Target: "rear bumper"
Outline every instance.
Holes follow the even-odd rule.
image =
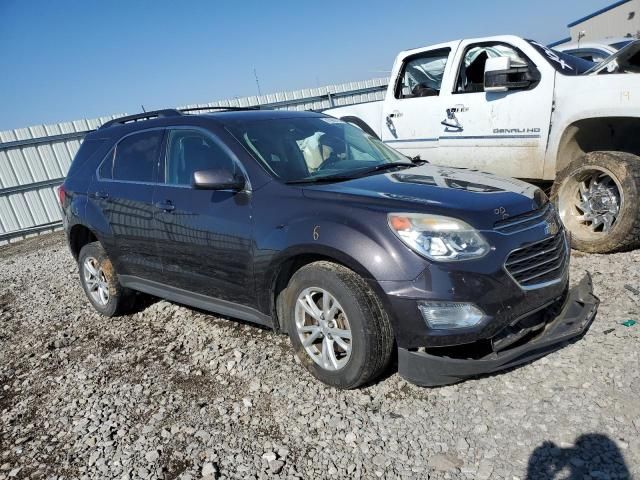
[[[534,338],[526,343],[499,352],[495,352],[478,359],[463,359],[434,355],[428,353],[401,348],[398,349],[398,373],[412,383],[423,386],[438,386],[456,383],[470,377],[494,372],[512,367],[534,360],[560,348],[568,341],[582,336],[593,322],[600,300],[593,294],[591,277],[587,274],[578,285],[570,290],[566,301],[557,317],[546,324],[543,330]]]

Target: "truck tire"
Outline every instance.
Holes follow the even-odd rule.
[[[383,373],[390,361],[394,342],[394,338],[389,319],[379,299],[362,277],[344,266],[326,261],[319,261],[304,266],[295,272],[281,296],[279,311],[297,356],[305,368],[315,377],[324,383],[340,389],[351,389],[369,383]]]
[[[606,253],[631,249],[640,246],[640,157],[629,153],[609,151],[590,152],[571,163],[558,174],[552,188],[551,197],[566,228],[571,231],[572,245],[575,249],[591,253]]]
[[[359,118],[354,116],[346,116],[339,119],[345,122],[349,123],[359,128],[366,133],[379,140],[380,138],[370,126],[365,122]]]
[[[135,292],[122,286],[119,282],[114,268],[102,246],[99,242],[92,242],[82,247],[78,259],[81,283],[87,297],[94,308],[102,315],[110,317],[126,314],[133,308],[135,301]]]

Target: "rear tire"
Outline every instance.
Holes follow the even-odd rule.
[[[82,247],[79,254],[78,261],[80,273],[80,281],[87,297],[94,308],[104,316],[111,317],[126,314],[132,309],[135,302],[135,292],[122,286],[119,282],[113,265],[99,242],[92,242]]]
[[[571,231],[573,248],[590,253],[606,253],[631,249],[640,245],[640,158],[632,154],[621,152],[592,152],[572,162],[558,174],[552,188],[551,196],[566,228]]]
[[[279,300],[279,313],[287,330],[298,358],[310,373],[325,384],[342,389],[352,389],[368,383],[382,374],[389,364],[394,343],[394,339],[389,319],[378,297],[358,274],[341,265],[325,261],[319,261],[304,266],[293,275],[287,287],[281,294]]]

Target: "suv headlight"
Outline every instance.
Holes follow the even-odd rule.
[[[388,215],[388,222],[391,229],[406,245],[419,254],[436,261],[453,261],[477,258],[484,256],[489,250],[490,246],[478,231],[463,221],[453,218],[438,215],[411,213],[393,213]]]

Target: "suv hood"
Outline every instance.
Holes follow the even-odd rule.
[[[640,73],[640,40],[638,40],[630,43],[618,51],[597,64],[584,74],[596,75],[602,72],[615,73]]]
[[[327,200],[333,199],[344,202],[348,196],[350,201],[355,201],[357,196],[370,206],[376,205],[389,210],[424,212],[453,216],[464,220],[478,228],[492,228],[495,221],[536,210],[548,202],[547,196],[538,188],[523,181],[472,170],[427,164],[389,173],[382,173],[336,183],[303,186],[303,193],[306,197]]]

